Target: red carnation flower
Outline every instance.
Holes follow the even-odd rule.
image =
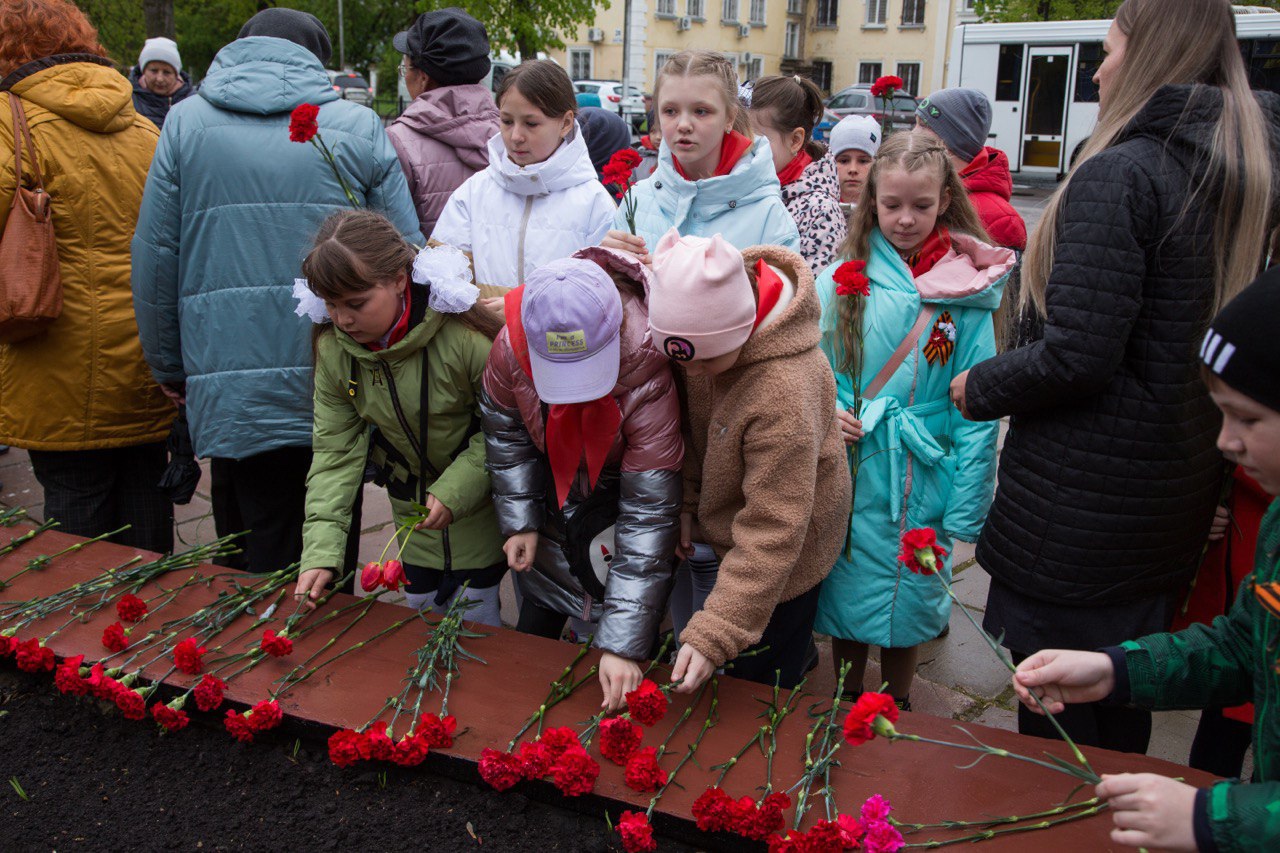
[[[841,853],[848,847],[857,846],[856,838],[852,845],[846,844],[841,828],[835,821],[825,820],[820,820],[806,833],[803,847],[804,853]]]
[[[210,674],[204,674],[199,684],[195,688],[193,693],[198,709],[206,712],[215,710],[223,703],[226,684],[222,680]]]
[[[628,720],[618,716],[604,721],[600,725],[600,752],[602,756],[621,766],[625,764],[639,747],[643,737],[643,729]]]
[[[653,836],[653,830],[644,812],[638,812],[624,811],[617,825],[626,853],[649,853],[657,850],[657,843]]]
[[[341,768],[345,768],[354,765],[361,757],[361,745],[362,735],[350,729],[342,729],[332,734],[328,741],[329,757],[334,764]]]
[[[382,583],[385,588],[395,591],[408,582],[402,563],[398,560],[393,559],[386,562],[382,575]]]
[[[772,793],[763,798],[756,810],[753,823],[753,833],[747,837],[761,841],[770,835],[782,830],[785,826],[784,810],[791,806],[790,798],[784,793]]]
[[[422,763],[429,753],[429,746],[421,736],[416,735],[407,735],[395,744],[392,760],[398,765],[408,767],[416,766]]]
[[[318,131],[318,124],[316,120],[319,112],[319,107],[311,104],[301,104],[291,112],[289,131],[291,141],[302,143],[311,141]]]
[[[888,822],[883,820],[869,822],[862,840],[866,853],[895,853],[902,848],[904,842],[900,831]]]
[[[457,728],[457,722],[454,716],[448,715],[443,718],[431,713],[421,714],[417,731],[431,749],[447,749],[453,746],[453,738]]]
[[[901,542],[901,551],[898,558],[911,571],[918,574],[935,574],[941,566],[939,561],[946,557],[948,552],[936,544],[936,532],[929,527],[910,530],[903,534]]]
[[[496,790],[501,791],[507,790],[516,784],[522,777],[521,760],[510,752],[503,752],[490,748],[486,748],[482,751],[478,764],[478,770],[483,780]]]
[[[113,697],[115,703],[126,719],[133,720],[140,720],[145,719],[147,712],[145,697],[137,690],[125,688],[116,691]]]
[[[246,720],[254,732],[262,732],[279,726],[283,718],[282,712],[276,700],[263,700],[256,704],[246,715]]]
[[[558,727],[545,730],[538,740],[547,749],[553,763],[561,757],[566,751],[582,751],[582,746],[575,731],[568,727]]]
[[[668,704],[667,697],[653,681],[645,678],[637,689],[625,694],[625,699],[632,719],[645,726],[652,726],[662,720],[667,710]]]
[[[551,769],[552,780],[563,795],[571,797],[590,793],[593,789],[600,770],[599,764],[581,749],[566,751]]]
[[[692,807],[692,813],[700,830],[710,832],[728,830],[731,824],[735,806],[734,802],[721,788],[712,787],[705,790],[695,801]]]
[[[869,823],[878,820],[882,821],[887,820],[892,810],[890,803],[880,794],[875,794],[868,798],[861,807],[860,814],[862,820]]]
[[[845,719],[843,726],[845,740],[851,745],[856,746],[871,740],[875,735],[874,726],[876,718],[883,715],[891,724],[899,719],[899,710],[892,697],[884,693],[864,692],[854,704]]]
[[[6,657],[14,654],[18,644],[11,636],[0,634],[0,657]]]
[[[378,562],[370,562],[365,565],[361,572],[360,582],[362,590],[366,592],[371,592],[378,588],[382,582],[382,565]]]
[[[135,623],[140,621],[148,615],[148,606],[142,599],[131,593],[127,593],[116,602],[116,611],[120,619],[125,622]]]
[[[32,638],[18,644],[15,654],[16,663],[19,669],[32,673],[44,671],[54,671],[56,664],[56,658],[52,650],[45,647],[40,639]]]
[[[625,772],[625,779],[627,786],[638,792],[645,793],[654,792],[667,783],[668,775],[658,764],[655,747],[645,747],[635,752],[627,762]]]
[[[393,760],[395,752],[395,744],[387,733],[388,722],[384,720],[377,722],[365,732],[365,754],[367,758],[380,761],[388,761]]]
[[[809,853],[808,838],[806,834],[794,829],[789,829],[785,836],[773,836],[769,839],[768,848],[768,853]]]
[[[103,664],[97,663],[91,667],[89,677],[85,680],[89,694],[99,699],[108,700],[114,695],[116,682],[105,674]]]
[[[80,676],[79,669],[85,655],[78,655],[71,658],[65,659],[57,668],[55,672],[55,685],[59,691],[65,694],[79,696],[89,692],[89,683]]]
[[[886,75],[876,79],[872,85],[870,91],[873,96],[878,97],[887,97],[903,87],[903,79],[894,75]]]
[[[263,652],[273,657],[283,657],[293,653],[293,642],[287,635],[287,631],[277,635],[272,629],[266,629],[263,635],[260,646]]]
[[[518,754],[520,763],[521,775],[527,779],[534,780],[543,778],[549,774],[555,759],[550,749],[541,741],[535,742],[525,742],[520,745]]]
[[[859,843],[859,839],[863,833],[862,827],[859,821],[850,815],[844,814],[838,815],[836,823],[841,833],[841,840],[845,847],[850,848],[857,847]]]
[[[206,647],[199,646],[195,638],[185,638],[174,647],[174,662],[177,669],[185,674],[194,675],[200,674],[203,668],[202,657],[207,651]]]
[[[842,263],[833,274],[833,279],[837,286],[836,293],[841,296],[869,296],[870,281],[864,272],[867,263],[859,260]]]
[[[246,743],[253,743],[255,731],[245,715],[229,709],[226,713],[224,724],[226,729],[236,740]]]
[[[121,652],[128,648],[128,640],[125,630],[120,622],[116,622],[105,628],[101,641],[104,647],[113,652]]]
[[[187,726],[189,722],[188,715],[183,711],[162,703],[155,703],[151,709],[151,714],[154,720],[167,731],[177,731]]]

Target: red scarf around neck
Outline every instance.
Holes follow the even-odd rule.
[[[811,155],[803,149],[777,174],[781,185],[786,186],[800,179],[804,171],[813,161]]]
[[[594,488],[621,425],[621,413],[616,401],[610,394],[593,401],[570,404],[550,404],[544,429],[546,450],[552,471],[557,497],[557,506],[563,507],[580,466],[585,458],[589,488]],[[509,339],[517,361],[523,371],[532,379],[532,371],[527,339],[522,325],[521,308],[524,285],[505,294],[505,313]]]
[[[904,261],[910,269],[914,277],[918,277],[931,270],[936,263],[944,257],[951,248],[952,242],[948,229],[942,226],[937,226],[917,251]]]
[[[722,138],[720,157],[712,178],[728,175],[736,164],[753,144],[751,139],[736,131],[731,131]],[[673,154],[672,161],[677,173],[687,180],[691,180],[677,158]]]

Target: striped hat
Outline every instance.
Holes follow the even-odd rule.
[[[1280,266],[1266,272],[1226,305],[1213,320],[1201,347],[1200,357],[1206,368],[1233,389],[1254,399],[1272,409],[1280,411],[1280,347],[1277,343],[1276,323],[1280,318]]]

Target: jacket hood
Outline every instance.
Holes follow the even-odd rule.
[[[652,282],[652,272],[633,255],[599,247],[588,247],[574,253],[572,257],[593,261],[616,279],[621,278],[640,287],[644,297],[623,291],[622,296],[624,316],[620,339],[621,356],[618,382],[612,394],[618,396],[626,391],[639,388],[661,370],[670,370],[670,360],[653,346],[649,328],[647,301]]]
[[[1000,305],[1004,281],[1016,258],[1012,250],[988,245],[966,234],[952,233],[952,248],[927,272],[913,279],[897,251],[877,228],[871,235],[871,254],[883,268],[898,269],[901,274],[887,281],[876,277],[877,284],[893,286],[896,280],[899,289],[909,287],[918,292],[922,301],[942,305],[994,310]]]
[[[361,361],[372,362],[379,360],[399,361],[412,356],[425,348],[444,323],[446,317],[428,307],[429,287],[412,282],[410,308],[409,329],[403,338],[384,350],[374,351],[359,343],[345,333],[333,327],[335,336],[342,350]]]
[[[1003,151],[987,146],[961,175],[964,186],[970,193],[985,192],[996,194],[1007,201],[1011,199],[1013,187],[1008,157]]]
[[[828,195],[838,201],[840,196],[839,182],[833,157],[829,153],[809,164],[798,179],[790,184],[780,187],[784,204],[790,205],[792,201],[804,195],[816,193]]]
[[[318,105],[338,99],[324,68],[314,54],[298,44],[279,38],[255,36],[235,40],[219,51],[198,91],[199,95],[217,107],[235,112],[263,115],[271,115],[291,111],[304,102]]]
[[[819,319],[821,308],[813,274],[807,262],[798,253],[776,246],[755,246],[742,251],[744,262],[750,269],[760,258],[787,277],[795,286],[795,296],[776,319],[756,329],[743,347],[740,355],[732,370],[773,359],[795,355],[817,347],[820,339]]]
[[[581,130],[575,122],[573,131],[546,161],[524,167],[519,166],[508,158],[501,134],[495,134],[488,142],[488,170],[497,184],[507,191],[524,196],[541,196],[598,180]]]
[[[46,66],[27,74],[21,73],[27,66],[14,72],[5,79],[20,78],[9,87],[13,93],[87,130],[100,133],[118,132],[132,126],[137,116],[132,100],[132,88],[127,79],[113,68],[94,61],[58,62],[59,57],[50,57],[30,64],[42,63]]]
[[[462,162],[476,172],[489,164],[488,143],[499,120],[499,112],[488,89],[477,84],[442,87],[427,91],[411,102],[402,114],[394,123],[450,147]]]
[[[780,185],[773,162],[771,150],[765,137],[757,136],[750,147],[727,175],[691,181],[679,175],[674,166],[672,152],[664,139],[660,147],[657,167],[650,179],[673,190],[671,193],[658,195],[664,213],[670,221],[680,222],[684,220],[688,207],[695,202],[699,205],[721,206],[746,204],[774,195],[780,195]]]

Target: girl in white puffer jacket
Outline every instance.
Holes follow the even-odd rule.
[[[516,288],[529,272],[553,260],[567,257],[583,247],[598,245],[613,221],[616,204],[598,179],[576,120],[577,105],[571,82],[563,69],[548,60],[525,62],[506,74],[495,97],[501,116],[500,134],[489,140],[489,166],[466,181],[450,197],[431,237],[472,254],[477,283]]]

